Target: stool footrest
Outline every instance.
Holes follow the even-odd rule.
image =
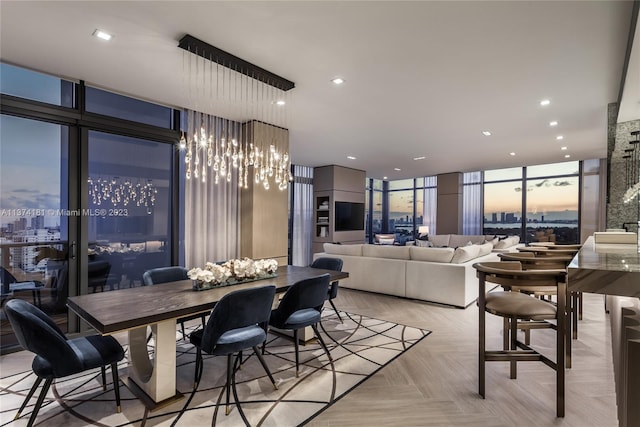
[[[500,351],[489,351],[485,352],[485,361],[542,361],[542,356],[534,351],[510,350],[504,350]]]

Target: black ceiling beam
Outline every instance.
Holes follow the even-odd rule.
[[[178,47],[221,65],[225,67],[284,91],[287,91],[295,87],[295,83],[229,53],[202,41],[188,34],[186,34],[179,42]]]

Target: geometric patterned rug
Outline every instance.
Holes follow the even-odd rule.
[[[231,412],[225,417],[226,357],[204,355],[203,375],[197,390],[193,390],[195,349],[177,333],[177,389],[184,394],[184,398],[151,412],[121,383],[122,413],[116,413],[110,372],[107,372],[107,391],[102,390],[99,370],[90,371],[54,382],[38,414],[36,424],[44,426],[127,426],[131,425],[168,426],[249,426],[280,427],[304,425],[320,413],[428,335],[429,331],[354,314],[340,312],[345,323],[340,323],[334,311],[325,309],[320,330],[332,356],[331,362],[315,339],[300,347],[300,375],[296,379],[294,348],[291,339],[270,333],[267,342],[265,360],[278,384],[278,391],[274,389],[253,352],[247,352],[241,367],[236,373],[235,389],[231,397]],[[27,361],[20,372],[9,372],[3,367],[0,380],[0,426],[26,426],[38,391],[17,421],[12,420],[35,379],[30,369],[31,353],[23,352]],[[127,356],[118,367],[121,375],[126,372]],[[243,412],[248,422],[242,420]]]

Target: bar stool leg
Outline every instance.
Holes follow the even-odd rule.
[[[518,320],[516,317],[512,317],[509,319],[510,323],[510,350],[517,350],[517,328]],[[517,379],[517,361],[513,358],[510,362],[510,379]]]

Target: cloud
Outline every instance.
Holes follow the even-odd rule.
[[[556,181],[554,182],[554,186],[560,187],[561,186],[569,186],[574,185],[570,182],[565,180],[566,181]]]
[[[521,192],[522,190],[522,188],[521,187],[518,187],[514,188],[514,191],[517,192]]]
[[[11,191],[11,192],[16,193],[36,193],[40,192],[38,190],[22,189],[16,189]]]
[[[534,184],[537,188],[541,187],[547,183],[548,181],[549,180],[545,179],[544,180],[537,184]]]

